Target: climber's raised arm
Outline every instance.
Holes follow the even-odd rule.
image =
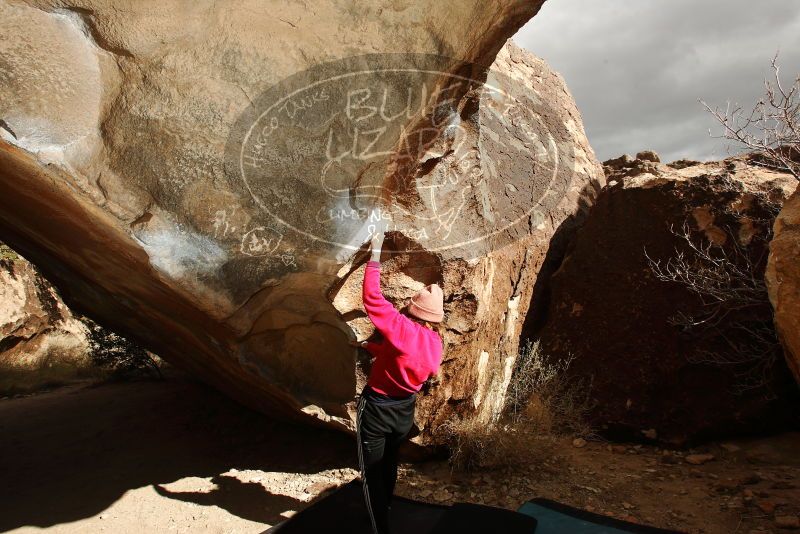
[[[376,328],[388,341],[397,346],[405,336],[407,330],[414,327],[413,323],[396,309],[382,294],[380,287],[380,276],[381,270],[380,257],[385,231],[385,224],[377,226],[371,242],[372,249],[371,258],[366,265],[362,290],[362,295],[365,311]]]

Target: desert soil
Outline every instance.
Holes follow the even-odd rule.
[[[358,475],[354,442],[346,435],[282,424],[243,408],[206,387],[179,377],[166,380],[72,386],[34,395],[0,400],[0,531],[69,533],[80,532],[126,532],[259,533],[308,505],[317,495]],[[532,447],[530,462],[510,470],[487,470],[466,474],[451,471],[445,460],[402,465],[397,494],[433,502],[470,501],[514,509],[531,497],[546,497],[595,512],[694,533],[783,532],[782,527],[795,525],[800,514],[800,433],[710,444],[691,451],[665,451],[652,446],[545,440]]]

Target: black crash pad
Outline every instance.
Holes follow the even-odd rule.
[[[508,534],[534,534],[537,520],[524,514],[504,509],[474,504],[458,503],[451,506],[431,504],[396,496],[392,500],[390,512],[390,524],[393,534],[443,534],[455,532],[462,534],[484,534],[488,532]],[[316,501],[287,520],[267,530],[264,534],[334,533],[371,534],[371,525],[364,501],[361,480],[355,479]]]

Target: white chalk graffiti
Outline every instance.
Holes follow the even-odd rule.
[[[289,249],[279,254],[278,258],[282,262],[284,266],[298,268],[298,267],[294,253],[294,249]]]
[[[271,263],[293,268],[295,270],[299,268],[295,249],[287,245],[283,240],[284,234],[277,229],[267,226],[257,226],[241,234],[237,231],[237,227],[231,223],[236,212],[236,206],[229,210],[223,209],[215,211],[212,220],[214,230],[213,235],[214,239],[236,239],[240,234],[239,252],[246,256],[264,259]]]
[[[237,227],[230,224],[230,219],[235,214],[236,208],[234,207],[229,216],[226,210],[217,210],[214,215],[213,221],[214,234],[214,238],[224,238],[230,233],[234,233]]]
[[[240,248],[240,253],[253,257],[268,256],[275,252],[281,242],[283,235],[275,230],[267,227],[260,226],[252,229],[245,233],[242,237]]]
[[[287,101],[279,108],[279,111],[283,111],[289,119],[294,119],[296,114],[301,111],[312,108],[317,102],[325,101],[330,98],[325,88],[310,94],[306,94]]]
[[[289,265],[299,263],[288,246],[299,236],[354,251],[378,228],[369,218],[370,210],[381,205],[391,210],[391,231],[423,244],[428,251],[468,247],[481,254],[488,247],[497,247],[518,234],[510,228],[527,220],[549,186],[545,179],[555,180],[561,155],[538,106],[545,107],[527,85],[500,75],[479,79],[452,73],[451,58],[410,58],[409,66],[393,55],[386,62],[381,58],[343,60],[307,76],[289,79],[260,102],[256,120],[249,111],[238,124],[231,144],[244,184],[256,206],[275,221],[257,219],[266,226],[253,229],[242,237],[241,252],[249,256],[272,257],[274,263]],[[213,225],[218,235],[226,236],[230,221],[238,222],[237,236],[251,225],[221,212]],[[499,178],[507,170],[512,177],[523,176],[527,169],[538,178],[517,186]],[[280,232],[290,232],[283,243]]]

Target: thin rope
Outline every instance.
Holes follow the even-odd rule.
[[[374,534],[378,534],[376,523],[370,501],[366,477],[366,470],[363,455],[361,436],[361,422],[363,409],[366,401],[364,397],[362,396],[359,401],[357,416],[357,432],[358,450],[359,462],[362,480],[362,487],[368,512],[369,514]]]

